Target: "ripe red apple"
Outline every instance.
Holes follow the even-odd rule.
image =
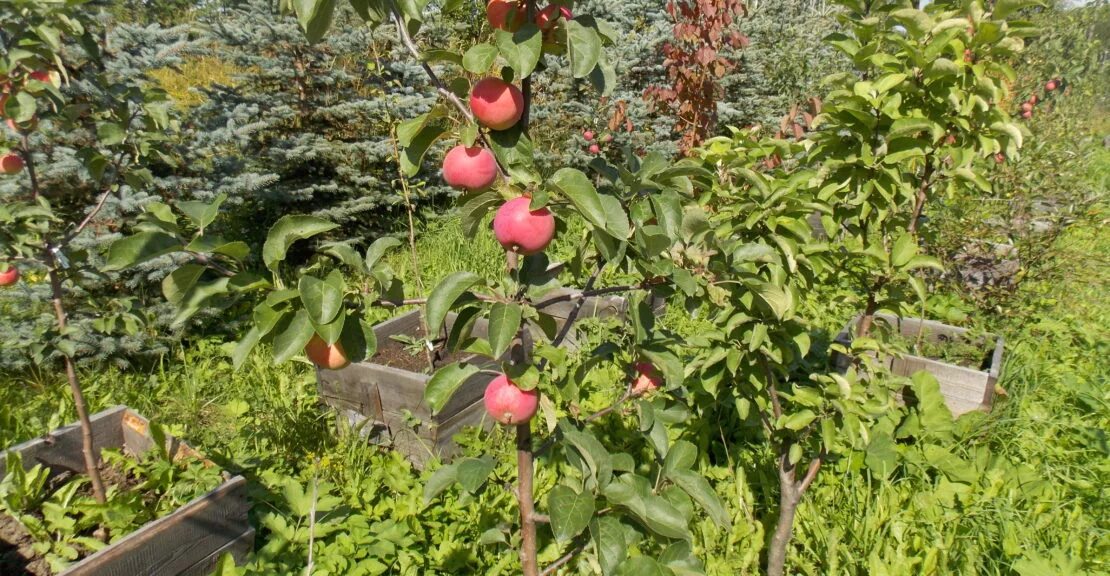
[[[7,271],[0,271],[0,287],[5,287],[13,285],[20,279],[20,271],[13,265],[9,265]]]
[[[591,130],[587,130],[583,132],[583,136],[587,141],[591,141],[593,140],[595,136],[594,132],[590,131]]]
[[[1032,118],[1033,114],[1034,113],[1031,110],[1027,111],[1023,111],[1021,115],[1023,118],[1028,119]]]
[[[560,15],[565,20],[569,20],[573,18],[572,12],[569,8],[552,4],[546,7],[537,14],[535,21],[536,25],[542,30],[549,30],[554,28]]]
[[[0,172],[9,175],[19,173],[24,167],[24,161],[21,155],[14,152],[9,152],[0,157]]]
[[[1028,102],[1034,105],[1038,103],[1039,99],[1038,99],[1037,95],[1033,94],[1029,98]]]
[[[535,389],[526,391],[519,388],[502,373],[488,384],[484,394],[484,404],[487,411],[492,418],[503,425],[515,425],[527,422],[534,416],[537,410],[539,401],[539,393]]]
[[[39,70],[30,73],[27,79],[35,80],[52,85],[56,87],[60,87],[60,75],[53,71],[43,70]]]
[[[495,130],[504,130],[510,128],[518,122],[523,114],[524,106],[523,94],[517,87],[496,77],[488,77],[475,84],[471,92],[470,101],[471,108],[477,120],[483,125]]]
[[[443,176],[447,184],[455,188],[471,191],[481,190],[489,187],[497,179],[497,165],[493,154],[488,150],[479,146],[469,147],[458,145],[450,150],[444,157],[443,168]]]
[[[529,255],[544,251],[555,235],[555,218],[546,207],[536,210],[529,210],[531,199],[525,195],[508,201],[497,210],[493,223],[494,234],[499,243],[507,250],[523,255]]]
[[[588,149],[591,154],[595,154],[595,155],[600,153],[600,147],[596,144],[591,144]]]
[[[974,59],[973,52],[969,49],[965,49],[964,54],[964,61],[967,63],[972,63]]]
[[[660,387],[663,381],[662,377],[652,364],[647,362],[643,362],[635,364],[635,369],[637,374],[631,390],[632,396],[639,396],[656,389]]]
[[[1045,90],[1049,92],[1054,91],[1057,87],[1057,82],[1054,80],[1049,80],[1045,85]]]
[[[1023,103],[1022,102],[1021,109],[1024,113],[1025,112],[1031,111],[1033,108],[1033,103],[1028,101]]]
[[[526,8],[515,0],[490,0],[487,5],[487,19],[492,28],[513,32],[517,31],[524,22],[526,18]]]
[[[322,368],[332,370],[337,370],[347,367],[350,363],[344,350],[339,342],[329,345],[318,335],[314,335],[305,348],[305,353],[313,363]]]
[[[994,159],[997,164],[1001,164],[1005,162],[1005,156],[1001,153],[997,153],[994,155]]]

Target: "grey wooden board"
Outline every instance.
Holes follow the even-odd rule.
[[[60,474],[70,472],[83,472],[85,468],[82,450],[82,436],[79,424],[75,423],[57,429],[40,438],[34,439],[9,448],[5,451],[20,452],[25,469],[29,469],[39,463],[49,469],[52,478]],[[93,446],[96,453],[105,448],[119,448],[124,446],[123,430],[121,425],[124,413],[129,410],[123,406],[117,406],[90,416],[93,433]],[[6,459],[0,458],[0,478],[6,474]]]
[[[994,338],[993,343],[983,340],[984,354],[990,349],[990,364],[986,370],[978,370],[909,354],[887,360],[887,365],[894,374],[901,376],[909,376],[924,369],[936,378],[947,405],[955,417],[974,410],[989,411],[993,403],[994,389],[1001,365],[1005,340],[1000,336]],[[886,314],[876,314],[876,322],[883,321],[894,327],[903,337],[915,338],[921,329],[925,338],[935,341],[947,337],[960,337],[967,334],[968,330],[934,321],[911,318],[899,318]],[[836,342],[850,347],[853,331],[859,320],[858,316],[850,321],[836,337]],[[838,353],[833,360],[838,369],[845,370],[852,361]]]
[[[207,494],[185,505],[171,514],[150,523],[69,568],[61,576],[179,576],[185,574],[208,574],[222,549],[232,552],[237,560],[242,560],[252,547],[254,534],[247,517],[248,507],[245,478],[235,476]],[[123,449],[131,454],[140,455],[154,446],[147,419],[123,406],[118,406],[91,416],[95,449]],[[69,472],[84,473],[80,426],[75,424],[55,430],[46,436],[7,449],[20,452],[25,467],[29,468],[37,464],[48,466],[54,474]],[[167,447],[172,454],[196,453],[183,442],[167,436]]]
[[[458,453],[458,447],[451,438],[465,426],[479,425],[487,430],[493,427],[493,420],[487,417],[483,401],[479,400],[455,415],[451,419],[440,424],[422,424],[414,428],[408,424],[404,415],[386,412],[383,416],[384,422],[372,421],[354,411],[341,410],[340,415],[347,423],[351,430],[358,430],[361,435],[373,444],[390,445],[405,456],[419,468],[422,468],[433,455],[446,461]]]
[[[245,559],[254,546],[255,530],[251,528],[234,540],[214,552],[185,571],[179,576],[210,576],[214,570],[221,557],[225,554],[230,553],[237,563]]]

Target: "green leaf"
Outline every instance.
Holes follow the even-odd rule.
[[[867,447],[865,459],[865,463],[869,469],[878,476],[884,478],[888,476],[895,470],[898,460],[898,454],[894,440],[889,433],[880,433],[873,435]]]
[[[263,247],[263,260],[268,269],[276,271],[280,262],[283,261],[290,246],[297,241],[304,239],[335,229],[338,225],[329,221],[316,217],[304,215],[285,215],[271,227]]]
[[[402,245],[402,241],[394,237],[387,236],[375,240],[366,251],[365,263],[367,270],[374,270],[377,263],[386,252],[391,249]]]
[[[794,305],[794,300],[790,291],[770,283],[764,282],[758,284],[755,288],[756,292],[772,311],[776,318],[780,320],[784,319],[792,312]]]
[[[308,275],[302,276],[298,283],[300,299],[314,324],[321,325],[331,323],[342,308],[344,288],[341,275],[331,274],[327,281]]]
[[[621,564],[617,573],[618,576],[674,576],[674,572],[669,568],[665,566],[648,556],[638,556],[629,559]]]
[[[164,279],[163,278],[162,287],[163,294],[168,302],[176,306],[180,305],[186,293],[190,291],[196,284],[206,269],[204,266],[193,264],[187,264],[180,267]]]
[[[593,495],[588,493],[579,493],[567,486],[559,485],[553,488],[548,497],[548,505],[551,527],[557,541],[565,542],[579,535],[588,525],[592,519],[595,511],[595,501]]]
[[[904,233],[895,241],[891,254],[891,263],[893,267],[898,268],[905,266],[916,253],[918,249],[917,240],[912,234]]]
[[[668,478],[681,488],[705,510],[712,520],[725,529],[731,525],[731,520],[719,496],[712,488],[708,481],[700,475],[690,470],[676,469],[665,474]]]
[[[443,279],[433,291],[427,302],[425,316],[427,323],[427,332],[429,336],[439,332],[450,309],[460,297],[472,287],[482,282],[481,278],[472,272],[460,271],[452,274]]]
[[[275,338],[273,345],[274,363],[280,365],[302,352],[313,335],[315,331],[308,313],[303,309],[297,311],[293,318]]]
[[[677,470],[688,470],[695,464],[697,457],[697,448],[690,442],[683,440],[678,440],[668,451],[664,463],[663,472],[666,476]]]
[[[465,70],[474,74],[484,74],[489,70],[498,54],[498,48],[488,43],[479,43],[469,48],[464,54],[462,60],[462,65]]]
[[[429,381],[424,391],[424,400],[433,414],[437,414],[446,404],[458,388],[471,377],[479,372],[479,367],[473,364],[465,363],[452,363],[439,368]]]
[[[931,30],[935,24],[932,18],[923,11],[909,8],[892,11],[890,15],[895,21],[904,26],[912,38],[919,38]]]
[[[352,312],[344,323],[342,332],[339,337],[339,342],[351,362],[362,362],[374,355],[377,349],[377,338],[372,326],[358,318],[358,312]]]
[[[457,481],[457,472],[458,464],[450,464],[442,467],[435,471],[425,484],[423,496],[425,504],[429,503],[447,488]]]
[[[783,427],[791,430],[798,431],[803,429],[816,419],[816,415],[812,410],[805,409],[784,417]]]
[[[488,326],[489,340],[493,357],[500,357],[509,347],[520,327],[522,314],[522,310],[520,306],[514,303],[505,303],[497,302],[491,308]]]
[[[101,145],[106,146],[113,146],[121,143],[125,140],[127,136],[125,128],[121,125],[116,123],[106,122],[97,125],[97,136]]]
[[[601,54],[601,41],[600,37],[595,29],[584,26],[581,19],[573,19],[566,22],[568,53],[571,63],[572,77],[583,78],[589,75],[597,65]]]
[[[513,69],[517,78],[523,78],[529,76],[534,70],[539,61],[542,54],[542,35],[540,31],[534,24],[526,23],[515,32],[511,32],[499,29],[495,31],[496,42],[501,55]]]
[[[188,217],[199,230],[203,233],[204,229],[215,220],[219,213],[219,209],[222,204],[227,198],[226,194],[220,194],[211,202],[188,201],[176,203],[177,208]]]
[[[293,7],[301,27],[310,43],[316,43],[324,36],[331,24],[337,0],[293,0]]]
[[[991,184],[981,175],[969,168],[964,167],[956,169],[953,172],[957,178],[971,183],[984,192],[991,192]]]
[[[644,520],[649,529],[665,537],[688,540],[692,537],[687,527],[686,520],[682,513],[668,501],[662,497],[649,494],[644,498],[645,516]]]
[[[458,463],[457,470],[457,478],[459,483],[467,492],[474,493],[481,488],[486,481],[490,473],[494,470],[496,463],[493,458],[487,456],[480,458],[467,458]]]
[[[578,170],[571,168],[561,168],[548,181],[548,186],[567,198],[584,217],[596,228],[606,229],[607,223],[606,212],[596,189],[585,174]]]
[[[166,233],[154,231],[148,231],[118,240],[111,245],[108,252],[106,270],[121,270],[182,249],[182,244],[178,239]]]
[[[610,516],[603,516],[596,519],[589,524],[592,541],[603,575],[607,576],[613,574],[627,556],[628,545],[625,536],[624,528],[619,520]]]
[[[422,127],[408,145],[404,147],[400,160],[400,167],[405,176],[411,177],[416,175],[420,170],[425,155],[432,145],[448,131],[438,124],[431,124]]]
[[[185,295],[179,305],[179,309],[171,325],[175,327],[180,326],[199,311],[201,307],[210,299],[221,294],[227,293],[230,279],[225,277],[208,283],[198,284]]]

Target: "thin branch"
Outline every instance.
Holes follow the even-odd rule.
[[[66,234],[58,244],[58,248],[66,246],[86,228],[104,207],[108,198],[111,194],[111,189],[118,179],[124,154],[121,153],[113,164],[112,177],[112,181],[106,185],[96,205],[72,231]]]
[[[554,574],[557,570],[557,569],[571,561],[579,554],[584,551],[588,544],[588,541],[583,541],[566,554],[558,559],[548,566],[541,572],[541,576],[548,576]]]
[[[37,177],[37,173],[33,159],[30,146],[28,133],[20,128],[19,130],[21,139],[21,153],[28,171],[32,189],[32,195],[34,199],[38,199],[40,192],[39,183]]]
[[[538,311],[557,303],[575,300],[584,300],[589,297],[647,289],[651,286],[645,283],[635,285],[626,285],[602,288],[594,290],[588,288],[578,292],[558,295],[542,301],[538,303],[534,306]]]
[[[812,483],[815,479],[824,459],[826,458],[827,454],[825,448],[822,447],[817,457],[810,462],[807,472],[803,479],[799,485],[799,493],[804,492]]]

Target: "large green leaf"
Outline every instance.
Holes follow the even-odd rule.
[[[427,324],[427,334],[431,336],[438,333],[442,327],[448,313],[457,300],[472,287],[482,282],[481,278],[472,272],[460,271],[452,274],[443,279],[436,287],[427,301],[425,317]]]
[[[284,259],[289,248],[294,242],[304,239],[335,229],[338,225],[329,221],[316,217],[304,215],[285,215],[271,227],[263,247],[263,260],[268,269],[276,271],[280,262]]]
[[[496,30],[495,37],[497,45],[501,55],[513,69],[517,78],[523,78],[529,76],[537,65],[542,55],[542,35],[540,31],[534,24],[526,23],[514,32],[502,30]]]
[[[298,284],[300,299],[314,324],[321,325],[331,323],[342,308],[344,287],[342,276],[334,273],[325,281],[309,275],[302,276]]]
[[[461,486],[470,493],[476,493],[486,481],[489,475],[495,468],[497,462],[491,457],[486,456],[479,458],[467,458],[458,463],[457,468],[457,478]]]
[[[479,372],[479,367],[473,364],[463,362],[445,365],[438,369],[429,381],[424,391],[424,400],[433,414],[437,414],[449,400],[458,388],[472,376]]]
[[[302,29],[311,43],[319,42],[331,25],[337,0],[293,0],[293,7]]]
[[[273,346],[274,360],[275,364],[282,364],[303,351],[305,347],[312,337],[315,331],[308,313],[303,309],[297,311],[295,315],[281,331],[274,338]]]
[[[210,224],[215,220],[219,213],[219,209],[222,204],[227,198],[226,194],[220,194],[211,202],[190,201],[180,202],[176,205],[179,210],[186,215],[201,232]]]
[[[453,484],[457,481],[457,473],[458,463],[443,466],[434,472],[425,484],[424,489],[424,502],[429,503],[444,490]]]
[[[106,270],[121,270],[182,249],[182,244],[178,239],[166,233],[154,231],[149,231],[138,233],[115,242],[109,247]]]
[[[176,306],[179,305],[185,296],[195,285],[205,270],[205,267],[197,264],[187,264],[180,267],[164,279],[162,283],[163,294],[170,303]]]
[[[593,495],[588,493],[579,493],[567,486],[559,485],[552,489],[548,497],[548,505],[551,528],[557,540],[561,542],[567,541],[575,537],[584,530],[592,519],[595,511],[595,501]]]
[[[891,265],[896,268],[903,268],[917,252],[918,248],[916,238],[911,234],[905,233],[898,237],[894,244],[891,254]]]
[[[721,499],[706,479],[694,471],[682,469],[676,469],[667,473],[667,477],[681,488],[705,510],[712,520],[722,527],[728,527],[731,523],[731,519],[728,514]]]
[[[606,229],[608,223],[604,207],[596,189],[585,174],[575,168],[561,168],[548,181],[548,186],[568,199],[590,224],[597,228]]]
[[[521,325],[522,310],[519,304],[498,302],[491,307],[488,326],[489,340],[493,357],[498,358],[509,348]]]
[[[570,59],[572,73],[575,78],[583,78],[589,75],[597,65],[601,54],[601,39],[596,30],[583,25],[581,19],[573,19],[566,22],[568,53]]]
[[[493,64],[498,54],[498,48],[488,43],[480,43],[472,46],[463,54],[462,61],[462,65],[465,70],[474,74],[485,74]]]
[[[602,516],[591,522],[589,526],[592,541],[603,575],[608,576],[614,573],[627,556],[628,545],[625,536],[624,528],[619,520],[611,516]]]

